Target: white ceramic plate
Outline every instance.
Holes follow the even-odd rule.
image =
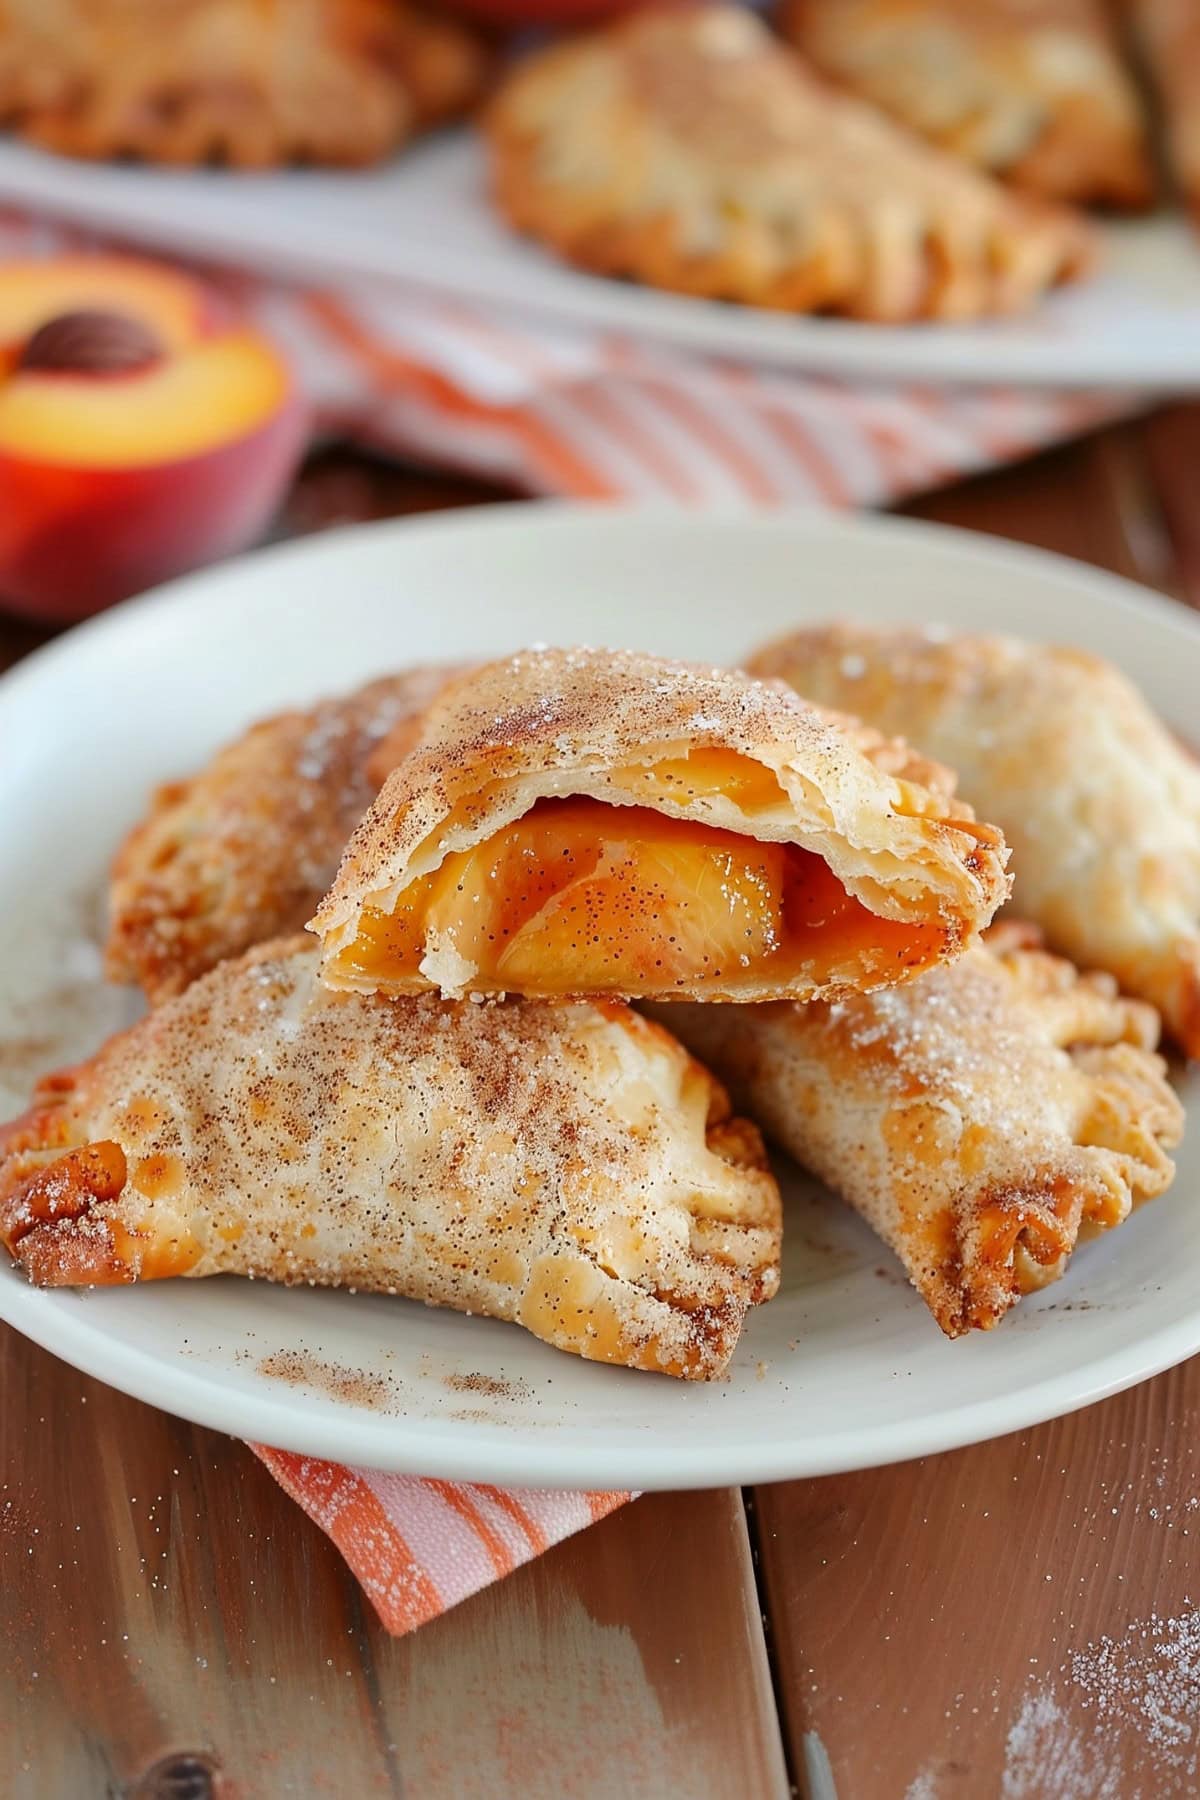
[[[12,142],[0,142],[0,196],[158,247],[323,281],[403,280],[456,296],[516,308],[521,314],[658,339],[759,364],[800,367],[869,378],[1154,388],[1200,387],[1200,251],[1181,214],[1107,226],[1108,267],[1099,277],[1051,297],[1025,317],[977,326],[886,326],[787,315],[663,293],[569,269],[508,231],[486,203],[482,152],[476,138],[462,130],[436,136],[376,171],[345,173],[303,170],[258,175],[85,164],[51,156]]]
[[[85,1053],[130,1010],[128,997],[98,984],[95,901],[111,849],[155,782],[185,771],[251,718],[413,660],[495,653],[533,641],[604,643],[733,662],[763,636],[830,613],[997,628],[1088,645],[1122,664],[1175,725],[1193,730],[1200,679],[1200,628],[1182,609],[1079,565],[930,526],[890,521],[636,513],[525,505],[334,533],[195,576],[73,632],[0,682],[0,912],[7,961],[0,971],[0,1116],[19,1107],[35,1071]],[[706,1388],[587,1364],[543,1346],[516,1328],[385,1298],[278,1289],[228,1278],[84,1293],[35,1291],[7,1265],[0,1270],[0,1316],[68,1361],[141,1398],[224,1431],[362,1465],[517,1484],[666,1487],[793,1477],[910,1457],[1026,1426],[1137,1382],[1200,1348],[1200,1131],[1184,1149],[1174,1190],[1109,1237],[1083,1248],[1061,1284],[1027,1300],[995,1333],[947,1343],[888,1256],[855,1217],[792,1176],[782,1294],[751,1316],[728,1380]],[[1200,1071],[1186,1085],[1200,1112]],[[309,1372],[290,1383],[269,1369]]]

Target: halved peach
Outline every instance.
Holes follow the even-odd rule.
[[[229,310],[215,292],[187,275],[164,266],[135,259],[82,255],[8,262],[0,269],[0,369],[10,368],[34,333],[51,319],[88,310],[128,315],[152,327],[169,354],[229,322]]]
[[[207,288],[176,272],[122,259],[68,258],[56,262],[16,264],[0,270],[0,597],[23,611],[57,620],[76,618],[190,567],[242,547],[263,531],[305,444],[305,413],[286,364],[266,338],[234,320]]]

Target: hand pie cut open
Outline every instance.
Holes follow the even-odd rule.
[[[1050,199],[1141,206],[1151,202],[1154,184],[1143,113],[1135,83],[1124,66],[1106,0],[897,0],[784,0],[781,22],[784,34],[820,71],[947,151]]]
[[[980,173],[909,136],[872,108],[823,86],[748,10],[717,5],[640,11],[603,31],[537,52],[504,81],[487,114],[496,202],[513,225],[585,268],[681,292],[798,312],[832,311],[874,320],[963,319],[1018,310],[1090,266],[1095,243],[1085,222],[1002,189]]]
[[[1174,1173],[1168,1152],[1182,1137],[1183,1111],[1153,1050],[1158,1025],[1151,1007],[1119,998],[1112,978],[1085,974],[1033,947],[1027,933],[1005,924],[956,962],[905,986],[835,1004],[669,1008],[672,1028],[730,1084],[735,1104],[750,1109],[770,1136],[850,1203],[896,1253],[943,1331],[950,1336],[994,1325],[1023,1294],[1060,1276],[1080,1237],[1120,1223],[1138,1203],[1165,1190]]]
[[[1014,907],[1043,930],[1050,945],[1081,965],[1110,970],[1126,990],[1157,1005],[1174,1037],[1189,1054],[1200,1055],[1200,766],[1179,747],[1125,676],[1089,653],[1006,639],[838,624],[801,631],[761,653],[751,665],[761,674],[782,677],[815,701],[850,708],[883,731],[902,735],[956,769],[965,797],[1000,825],[1013,849]]]
[[[390,776],[350,843],[335,884],[311,924],[324,940],[324,977],[336,987],[394,992],[657,995],[732,1000],[839,993],[903,979],[957,952],[988,919],[1006,892],[1003,839],[953,800],[947,775],[876,735],[803,704],[781,684],[619,652],[536,650],[473,671],[447,687],[425,715],[422,739]]]
[[[376,681],[351,694],[262,721],[224,749],[197,776],[161,787],[146,818],[127,837],[116,858],[110,890],[107,968],[111,980],[137,982],[154,1004],[177,993],[223,958],[302,926],[332,881],[347,840],[416,728],[420,716],[450,671],[426,667]]]
[[[0,0],[0,112],[31,139],[56,151],[83,157],[140,157],[166,163],[222,162],[252,168],[294,159],[356,165],[382,157],[428,125],[463,109],[480,93],[487,62],[480,44],[458,23],[426,13],[402,0],[53,0]]]
[[[780,1241],[779,1197],[754,1126],[731,1117],[723,1091],[668,1033],[621,1006],[445,1003],[431,996],[399,1001],[333,993],[317,979],[318,947],[299,938],[263,947],[218,968],[108,1044],[88,1063],[42,1083],[30,1112],[0,1132],[0,1238],[37,1285],[112,1284],[177,1275],[248,1274],[276,1281],[367,1288],[517,1322],[546,1342],[588,1358],[695,1379],[718,1375],[734,1349],[747,1308],[776,1290]]]
[[[1195,0],[1125,0],[1127,10],[1164,113],[1165,146],[1178,191],[1200,227],[1200,9]]]

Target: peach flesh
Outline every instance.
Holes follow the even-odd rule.
[[[59,262],[13,264],[0,272],[0,604],[56,623],[76,619],[189,568],[244,547],[266,527],[304,449],[307,415],[284,364],[268,343],[251,330],[231,324],[220,301],[191,279],[157,267],[116,259],[67,258]],[[78,368],[43,358],[21,367],[33,336],[56,325],[70,352],[73,334],[61,327],[88,317],[112,326],[123,317],[162,350],[142,366],[108,370],[81,345]]]
[[[0,592],[7,607],[60,623],[78,619],[195,566],[239,550],[255,540],[267,526],[298,461],[306,440],[306,412],[296,396],[252,433],[179,461],[111,469],[76,469],[24,460],[0,449]]]

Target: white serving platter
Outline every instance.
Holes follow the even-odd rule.
[[[261,553],[187,579],[84,626],[29,659],[0,683],[0,1083],[0,1117],[19,1109],[37,1072],[84,1055],[131,1013],[131,996],[99,982],[98,900],[112,848],[158,781],[188,771],[252,718],[411,661],[499,652],[536,640],[624,645],[733,662],[760,639],[803,620],[848,613],[869,619],[934,621],[1084,644],[1122,664],[1172,724],[1194,734],[1200,679],[1200,625],[1181,608],[1080,564],[923,524],[814,515],[766,518],[523,505],[352,529]],[[86,1292],[34,1290],[6,1261],[0,1269],[0,1317],[77,1367],[180,1416],[279,1447],[365,1466],[520,1485],[667,1488],[813,1475],[906,1458],[1027,1426],[1127,1387],[1200,1349],[1200,1126],[1183,1146],[1175,1188],[1108,1237],[1082,1247],[1062,1283],[1024,1301],[995,1332],[948,1343],[871,1232],[837,1203],[780,1165],[789,1197],[782,1293],[751,1316],[728,1379],[705,1387],[579,1362],[508,1326],[383,1297],[279,1288],[228,1278]],[[1187,1102],[1200,1120],[1200,1070],[1181,1078]]]

